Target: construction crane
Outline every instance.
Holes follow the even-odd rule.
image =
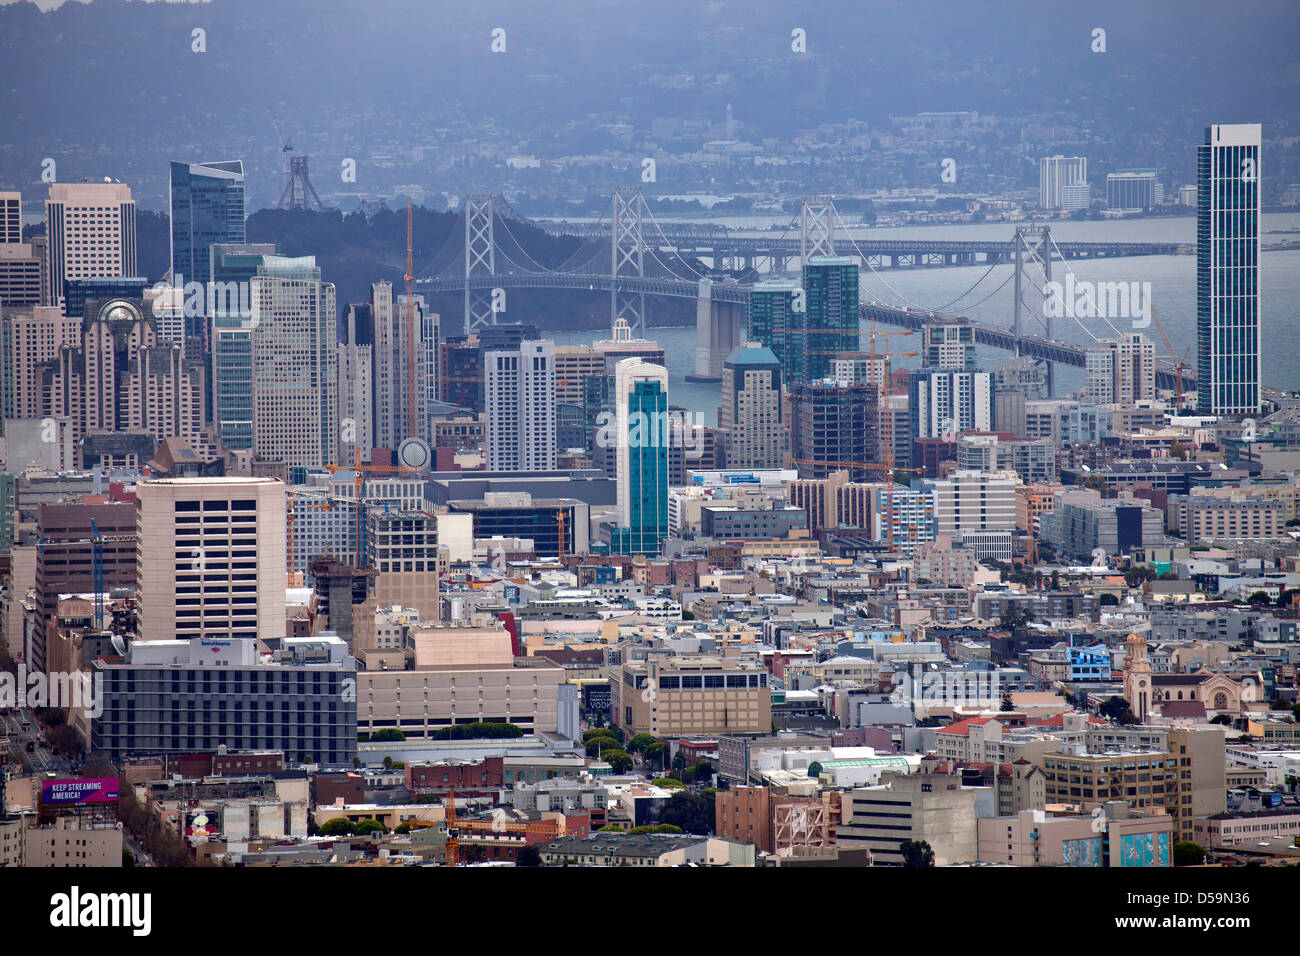
[[[291,142],[291,138],[284,137],[282,130],[272,106],[268,106],[268,110],[278,137],[283,143],[281,150],[282,153],[291,153],[293,149]]]
[[[293,573],[295,561],[295,494],[291,489],[287,496],[287,561],[289,573]],[[331,505],[327,500],[325,504],[310,504],[303,507],[308,510],[331,510]]]
[[[103,547],[104,543],[124,543],[137,544],[138,538],[134,535],[104,535],[99,531],[96,521],[91,518],[91,538],[68,539],[48,541],[43,537],[39,538],[37,544],[38,552],[43,555],[48,547],[62,547],[77,545],[92,544],[92,569],[93,587],[95,594],[94,601],[95,627],[97,631],[103,631],[104,614]]]
[[[455,811],[454,790],[449,790],[446,802],[446,815],[445,819],[448,835],[445,856],[446,866],[459,866],[461,862],[460,839],[462,834],[494,835],[513,834],[533,838],[534,842],[553,842],[559,835],[559,825],[551,820],[519,822],[514,821],[466,819],[458,818]]]
[[[355,487],[354,491],[356,514],[355,528],[356,538],[355,566],[361,567],[363,563],[363,544],[362,540],[364,503],[363,498],[364,484],[366,473],[385,474],[417,473],[421,470],[413,466],[397,465],[362,465],[360,448],[357,447],[354,451],[355,459],[354,464],[350,468],[338,465],[327,465],[326,469],[332,473],[351,470],[355,472]]]
[[[1189,366],[1187,362],[1190,352],[1190,348],[1186,349],[1181,358],[1175,356],[1170,342],[1162,324],[1159,320],[1153,302],[1144,294],[1143,299],[1149,309],[1154,324],[1162,341],[1166,354],[1160,357],[1173,362],[1176,376],[1175,414],[1181,414],[1183,394],[1183,370]]]
[[[566,516],[565,511],[562,507],[556,510],[556,517],[558,533],[558,556],[560,564],[563,565],[566,557]]]

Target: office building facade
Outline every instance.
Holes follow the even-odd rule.
[[[314,257],[288,258],[267,255],[250,283],[251,309],[252,428],[253,450],[259,459],[313,468],[338,462],[337,397],[337,325],[334,284],[323,282]]]
[[[171,265],[173,286],[181,286],[190,281],[207,282],[211,271],[210,253],[212,244],[245,243],[245,224],[244,172],[241,160],[194,164],[173,161],[170,166],[170,185]],[[189,316],[185,335],[202,335],[202,316]]]
[[[265,478],[222,477],[148,480],[137,483],[137,559],[138,641],[202,638],[224,639],[243,638],[281,639],[286,635],[286,490],[281,481]]]
[[[549,471],[556,467],[556,380],[554,342],[549,340],[525,340],[514,350],[487,351],[484,355],[486,416],[487,470],[495,472]]]
[[[783,413],[781,364],[772,350],[757,343],[749,343],[736,349],[725,359],[718,427],[724,436],[727,467],[760,469],[781,468],[785,463],[787,438]]]
[[[1199,412],[1206,415],[1251,415],[1260,409],[1259,223],[1260,201],[1259,167],[1262,132],[1259,123],[1208,126],[1205,143],[1198,147],[1197,284],[1197,383]]]
[[[115,183],[57,183],[51,185],[46,205],[46,218],[49,246],[52,304],[62,300],[69,279],[138,276],[137,260],[135,205],[128,185]]]

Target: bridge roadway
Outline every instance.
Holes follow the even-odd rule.
[[[611,276],[564,274],[520,274],[477,277],[468,281],[471,290],[556,288],[610,293],[612,282]],[[1057,341],[1022,332],[1020,354],[1083,369],[1086,363],[1086,349],[1082,346]],[[618,279],[621,292],[695,299],[699,296],[699,283],[680,279],[624,277]],[[918,330],[935,316],[931,313],[863,303],[859,307],[859,320],[890,326]],[[1016,338],[1012,330],[970,320],[975,329],[975,343],[1016,353]],[[715,301],[748,307],[751,287],[732,282],[714,282],[709,295]],[[415,281],[419,289],[430,294],[454,294],[465,292],[466,280],[462,278]],[[1158,364],[1156,372],[1157,388],[1176,389],[1177,376],[1171,368]],[[1184,369],[1182,386],[1185,392],[1194,390],[1196,385],[1194,374]],[[943,316],[949,320],[961,317]]]
[[[842,254],[859,251],[876,265],[887,259],[892,266],[961,265],[1010,261],[1014,254],[1014,240],[925,240],[901,239],[865,239],[850,243],[842,240],[836,243]],[[742,259],[749,263],[756,258],[772,257],[783,261],[800,256],[802,239],[798,236],[769,236],[732,233],[724,228],[687,224],[680,226],[663,225],[662,237],[658,228],[643,229],[644,240],[654,248],[667,248],[700,256]],[[1134,256],[1188,254],[1194,252],[1194,244],[1170,242],[1109,242],[1068,240],[1055,243],[1066,260]],[[608,226],[534,223],[554,235],[569,235],[591,240],[609,240]]]

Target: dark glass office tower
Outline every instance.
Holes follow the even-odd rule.
[[[1260,409],[1260,341],[1258,276],[1260,191],[1259,186],[1259,160],[1262,132],[1259,123],[1208,126],[1205,143],[1198,147],[1197,298],[1197,384],[1199,413],[1207,415],[1252,415]]]
[[[802,347],[804,358],[802,374],[794,379],[787,377],[787,382],[809,382],[824,378],[829,374],[831,358],[835,352],[857,351],[859,346],[858,296],[859,292],[859,270],[857,264],[849,257],[811,257],[803,268],[803,284],[806,295],[805,338]]]
[[[244,177],[242,161],[236,161],[188,164],[180,162],[171,162],[170,203],[171,227],[171,263],[173,282],[206,282],[209,276],[211,244],[246,242],[245,223]],[[187,317],[186,336],[202,334],[202,317]]]

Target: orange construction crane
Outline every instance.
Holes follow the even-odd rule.
[[[454,790],[449,790],[446,802],[446,824],[448,835],[445,858],[447,866],[457,866],[461,863],[460,838],[463,834],[486,835],[514,834],[533,838],[533,842],[553,842],[559,835],[558,824],[550,820],[521,822],[494,820],[464,819],[457,817],[455,810]]]
[[[395,465],[362,465],[360,448],[357,447],[354,451],[355,459],[354,464],[350,468],[339,465],[328,465],[324,467],[333,474],[342,471],[355,471],[354,488],[356,515],[355,529],[356,535],[356,567],[363,564],[363,546],[362,539],[364,500],[363,496],[366,473],[394,474],[420,472],[414,466]]]

